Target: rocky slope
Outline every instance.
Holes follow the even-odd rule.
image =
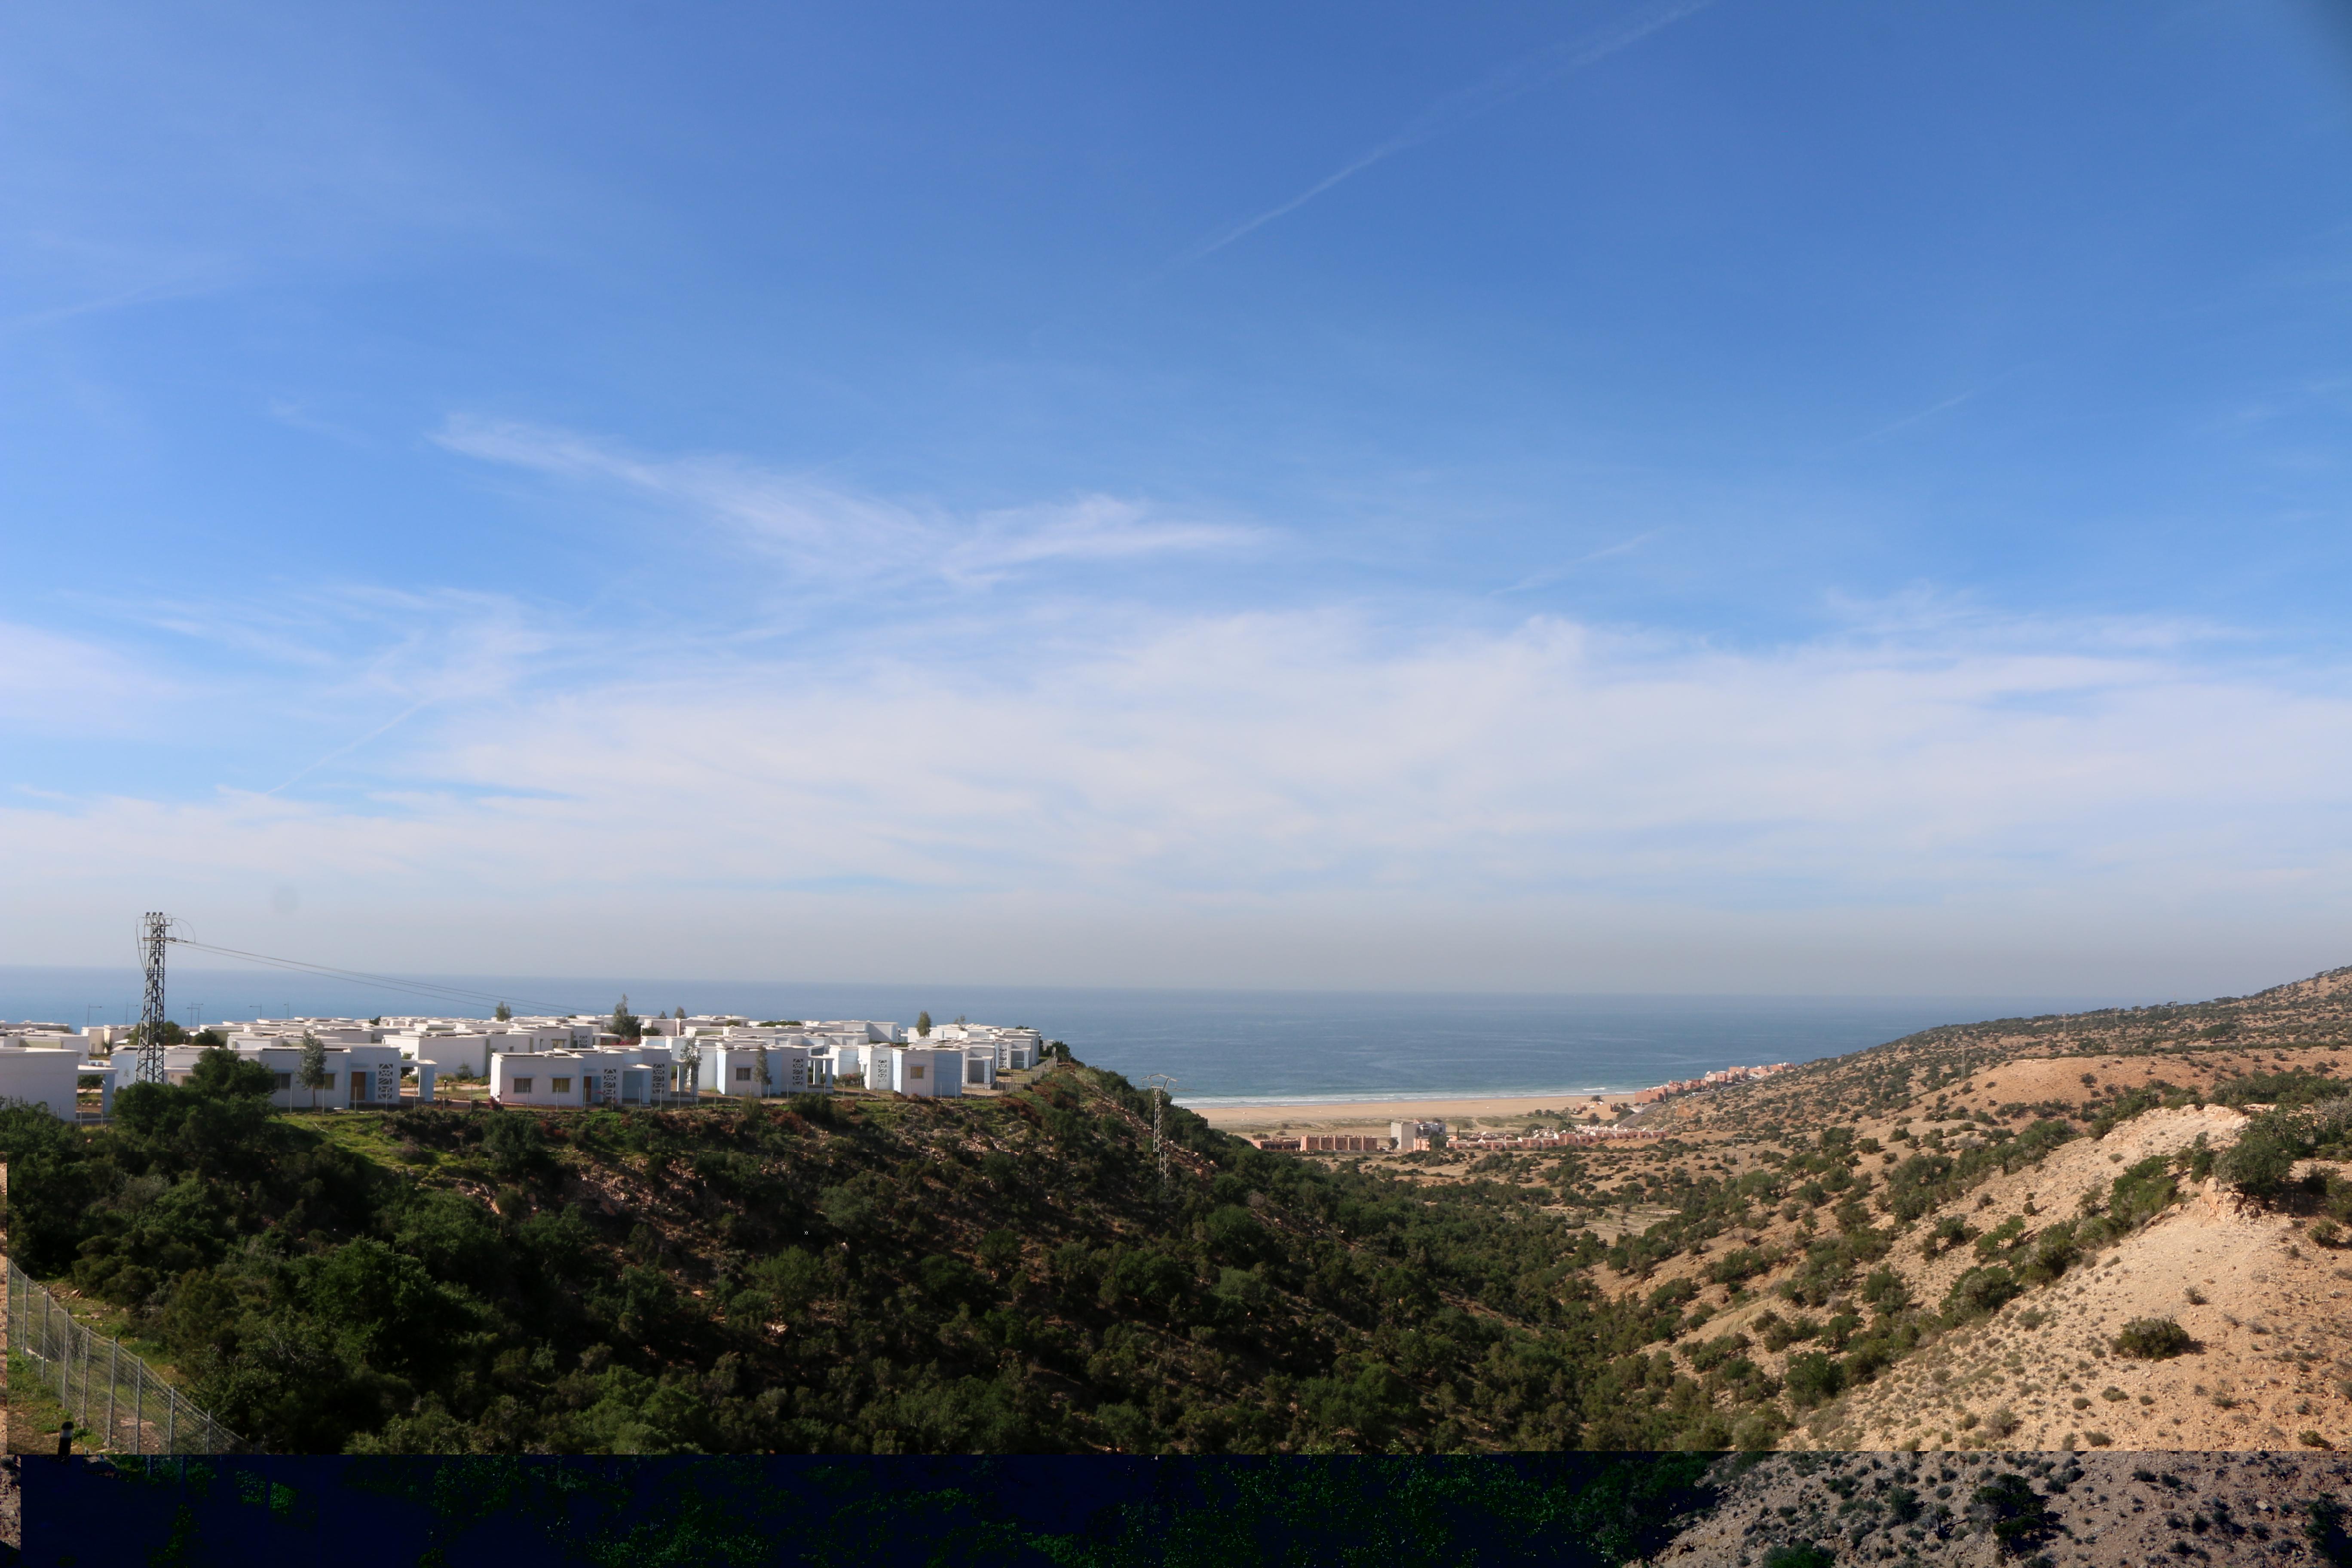
[[[1753,1364],[1790,1426],[1777,1443],[1801,1449],[2116,1448],[2191,1450],[2352,1447],[2352,1248],[2330,1244],[2322,1186],[2343,1192],[2352,1165],[2306,1160],[2294,1191],[2258,1203],[2213,1174],[2211,1155],[2232,1146],[2260,1104],[2233,1107],[2206,1098],[2255,1074],[2343,1078],[2352,1019],[2352,970],[2340,970],[2241,1000],[1939,1029],[1759,1083],[1659,1107],[1647,1119],[1674,1134],[1664,1150],[1597,1163],[1629,1176],[1648,1160],[1642,1194],[1683,1192],[1685,1216],[1619,1248],[1603,1276],[1621,1299],[1683,1292],[1701,1323],[1675,1339],[1676,1363],[1700,1378],[1717,1363]],[[2141,1361],[2116,1349],[2124,1324],[2147,1318],[2177,1321],[2189,1342],[2181,1353]],[[1615,1218],[1635,1232],[1648,1216],[1629,1205]],[[1712,1222],[1690,1222],[1712,1183]],[[1725,1194],[1751,1189],[1755,1199],[1727,1211]]]
[[[2143,1565],[2172,1561],[2214,1563],[2326,1563],[2330,1546],[2352,1554],[2339,1522],[2330,1526],[2329,1507],[2352,1492],[2352,1463],[2336,1457],[2263,1454],[2057,1456],[2008,1452],[1969,1456],[1864,1454],[1777,1456],[1752,1464],[1731,1458],[1717,1468],[1717,1501],[1647,1563],[1701,1568],[1750,1568],[1774,1552],[1811,1544],[1834,1562],[1923,1561],[1963,1568],[2038,1560],[2054,1564]]]

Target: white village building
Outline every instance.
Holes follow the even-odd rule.
[[[897,1022],[845,1019],[769,1024],[728,1015],[644,1019],[642,1039],[610,1034],[607,1016],[585,1016],[492,1019],[416,1016],[372,1018],[288,1017],[211,1026],[233,1051],[272,1073],[271,1104],[286,1110],[369,1110],[436,1101],[436,1088],[456,1079],[484,1080],[501,1103],[530,1106],[662,1105],[701,1098],[831,1093],[846,1078],[876,1090],[937,1099],[995,1086],[1000,1074],[1038,1066],[1045,1044],[1036,1029],[955,1023],[919,1038]],[[100,1085],[102,1113],[132,1073],[128,1027],[0,1023],[0,1098],[44,1104],[64,1118],[76,1114],[72,1079]],[[328,1082],[315,1090],[300,1083],[301,1042],[307,1034],[324,1047]],[[184,1083],[205,1047],[186,1042],[165,1050],[166,1079]]]
[[[73,1037],[12,1036],[0,1043],[0,1101],[42,1106],[68,1123],[78,1120],[76,1097],[79,1082],[89,1065],[80,1049],[68,1042]],[[102,1110],[110,1107],[110,1089],[102,1087]],[[41,1044],[26,1043],[29,1037],[43,1039]]]
[[[936,1098],[961,1097],[963,1079],[964,1053],[957,1047],[935,1048],[909,1046],[871,1047],[877,1058],[869,1061],[867,1086],[913,1097]]]

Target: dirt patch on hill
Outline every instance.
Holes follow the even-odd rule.
[[[1813,1419],[1801,1441],[1826,1447],[2078,1447],[2221,1450],[2320,1442],[2352,1447],[2350,1258],[2314,1245],[2289,1216],[2246,1205],[2210,1179],[2151,1223],[1983,1321],[1953,1331]],[[2063,1145],[2040,1167],[1997,1177],[1948,1209],[1985,1230],[2013,1214],[2029,1225],[2074,1214],[2081,1194],[2100,1192],[2120,1169],[2196,1143],[2226,1148],[2244,1119],[2224,1107],[2148,1112],[2097,1140]],[[1914,1244],[1889,1258],[1923,1301],[1937,1302],[1979,1258],[1965,1247],[1926,1260]],[[2115,1338],[2128,1321],[2171,1318],[2191,1336],[2193,1349],[2164,1361],[2138,1361],[2117,1353]]]

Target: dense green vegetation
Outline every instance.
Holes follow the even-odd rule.
[[[59,1467],[44,1472],[43,1515],[86,1562],[209,1563],[236,1542],[236,1561],[310,1561],[354,1517],[367,1518],[381,1558],[439,1564],[501,1559],[521,1542],[540,1560],[618,1568],[757,1568],[761,1565],[1029,1565],[1033,1568],[1220,1568],[1255,1563],[1517,1563],[1610,1568],[1654,1552],[1740,1462],[1717,1468],[1717,1455],[1570,1456],[1092,1461],[1075,1470],[1064,1460],[997,1458],[907,1463],[832,1458],[260,1458],[127,1460],[113,1473]]]
[[[2250,1119],[2231,1148],[2213,1162],[2222,1176],[2248,1195],[2273,1201],[2288,1197],[2295,1163],[2315,1157],[2337,1162],[2352,1155],[2352,1099],[2335,1099],[2313,1102],[2285,1101]],[[2294,1195],[2325,1209],[2331,1221],[2352,1221],[2352,1184],[2326,1173],[2313,1173],[2297,1184]]]
[[[967,1101],[814,1100],[562,1117],[426,1109],[376,1116],[286,1116],[267,1107],[268,1074],[223,1052],[205,1058],[186,1085],[125,1089],[112,1126],[86,1132],[25,1108],[0,1110],[0,1148],[13,1172],[12,1247],[24,1266],[125,1310],[172,1357],[216,1418],[267,1447],[286,1451],[1297,1452],[1724,1447],[1739,1412],[1776,1392],[1743,1357],[1696,1374],[1651,1347],[1684,1327],[1686,1291],[1615,1303],[1598,1291],[1540,1188],[1492,1183],[1424,1191],[1381,1174],[1265,1154],[1171,1110],[1171,1181],[1162,1193],[1149,1149],[1149,1102],[1117,1076],[1065,1064],[1023,1092]]]

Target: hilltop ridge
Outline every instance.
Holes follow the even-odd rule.
[[[1779,1442],[1799,1447],[2226,1448],[2352,1446],[2352,1256],[2341,1227],[2352,1215],[2346,1144],[2347,1046],[2352,1046],[2352,968],[2338,969],[2239,998],[1942,1026],[1761,1080],[1655,1106],[1642,1120],[1669,1133],[1664,1188],[1679,1194],[1673,1217],[1622,1226],[1602,1274],[1621,1298],[1674,1290],[1706,1317],[1704,1338],[1677,1340],[1676,1358],[1693,1370],[1735,1360],[1753,1367],[1792,1426]],[[2176,1325],[2179,1352],[2142,1358],[2116,1347],[2134,1321]],[[2271,1150],[2265,1171],[2235,1152],[2300,1126],[2301,1146]]]

